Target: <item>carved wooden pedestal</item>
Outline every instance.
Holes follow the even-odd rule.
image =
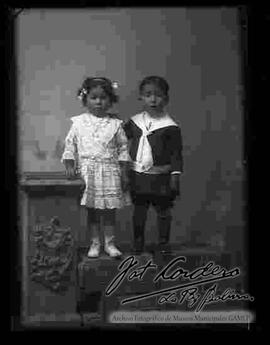
[[[87,234],[86,217],[82,208],[79,204],[80,194],[84,183],[79,179],[67,180],[64,173],[29,173],[24,175],[21,182],[20,203],[22,226],[21,244],[22,252],[22,288],[23,322],[30,325],[49,324],[53,325],[79,323],[79,318],[76,312],[76,249],[78,244],[85,243]]]
[[[81,314],[82,320],[82,324],[87,325],[94,325],[99,324],[103,326],[110,323],[110,316],[112,312],[133,309],[137,310],[141,309],[145,310],[149,309],[153,309],[153,300],[146,300],[135,303],[131,306],[121,305],[121,301],[126,297],[131,296],[135,293],[145,293],[153,291],[157,288],[153,281],[154,273],[156,272],[150,270],[146,272],[142,280],[137,279],[130,281],[124,280],[110,295],[106,292],[110,284],[120,272],[118,267],[125,259],[130,260],[121,267],[127,267],[130,262],[131,254],[126,251],[121,260],[108,257],[106,254],[101,254],[99,258],[91,259],[86,257],[87,248],[80,248],[78,254],[80,262],[78,266],[77,312]],[[134,256],[134,259],[138,261],[139,266],[145,264],[149,261],[154,259],[152,253],[145,253],[139,256]]]

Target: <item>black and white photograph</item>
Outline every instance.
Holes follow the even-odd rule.
[[[184,329],[215,329],[225,326],[248,331],[256,325],[255,294],[249,288],[248,227],[248,207],[247,90],[247,45],[248,15],[246,6],[186,7],[119,7],[89,8],[18,8],[14,21],[16,102],[18,189],[18,237],[21,295],[19,322],[22,328],[47,329],[105,330]]]

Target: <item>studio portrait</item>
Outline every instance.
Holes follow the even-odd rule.
[[[87,329],[98,327],[142,329],[146,326],[159,327],[202,327],[206,324],[214,329],[219,322],[233,324],[238,323],[247,328],[252,321],[251,309],[255,297],[249,292],[246,241],[248,232],[246,191],[247,185],[245,130],[245,11],[240,7],[106,7],[102,8],[23,9],[15,19],[18,150],[21,281],[21,322],[24,327],[55,327]]]

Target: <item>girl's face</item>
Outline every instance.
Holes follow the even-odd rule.
[[[86,106],[90,113],[94,114],[96,116],[101,117],[106,115],[106,111],[111,107],[111,102],[109,97],[102,87],[98,86],[93,88],[92,88],[88,94],[86,100]]]
[[[167,98],[163,91],[158,85],[152,84],[146,84],[143,89],[141,94],[141,98],[144,104],[144,108],[149,114],[153,116],[157,116],[163,112],[164,108],[167,103]]]

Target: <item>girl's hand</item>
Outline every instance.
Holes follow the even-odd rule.
[[[178,174],[171,174],[170,183],[170,187],[172,191],[172,193],[176,196],[180,196],[180,175]]]
[[[65,167],[66,171],[66,175],[68,179],[74,179],[76,175],[75,173],[74,160],[64,160]]]
[[[73,167],[67,167],[66,170],[66,174],[68,179],[74,179],[76,177],[75,170]]]

